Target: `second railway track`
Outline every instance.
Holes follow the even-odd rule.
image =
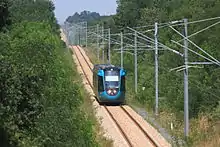
[[[119,130],[129,146],[134,147],[157,147],[162,146],[156,142],[154,138],[153,139],[146,130],[142,126],[133,116],[126,107],[127,106],[101,106],[106,110],[110,117],[116,125],[118,129]],[[92,73],[93,65],[92,65],[90,60],[86,55],[84,51],[82,51],[82,48],[78,46],[71,47],[74,51],[77,59],[85,76],[90,87],[93,88],[92,81],[92,76],[91,78]],[[83,66],[82,62],[86,63],[87,67]],[[88,73],[89,70],[91,73]]]

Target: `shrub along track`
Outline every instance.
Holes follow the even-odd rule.
[[[142,146],[153,147],[164,147],[171,146],[160,134],[141,117],[128,106],[99,106],[101,107],[108,112],[108,114],[117,127],[124,139],[127,143],[128,146],[137,146],[144,147]],[[79,46],[72,46],[73,52],[74,52],[79,63],[87,80],[88,84],[91,88],[93,87],[92,82],[92,73],[93,65],[89,58],[86,55],[83,49]]]

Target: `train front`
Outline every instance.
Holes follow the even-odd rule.
[[[98,93],[100,94],[100,99],[102,102],[117,103],[123,103],[125,99],[125,71],[123,69],[115,68],[108,68],[104,70],[104,74],[103,81],[104,90],[102,93]]]

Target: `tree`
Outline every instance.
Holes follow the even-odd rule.
[[[89,22],[94,21],[100,18],[100,14],[95,12],[86,11],[82,11],[80,14],[76,12],[73,16],[70,16],[65,20],[70,23],[75,23],[79,22],[86,21],[89,23]]]
[[[16,0],[11,2],[9,10],[12,22],[8,31],[0,34],[0,119],[0,146],[76,146],[97,146],[93,133],[92,125],[80,108],[82,101],[82,97],[78,83],[72,83],[76,80],[77,72],[72,63],[71,56],[65,51],[65,47],[60,39],[59,28],[53,12],[54,8],[52,1],[40,0],[36,1],[22,0]]]

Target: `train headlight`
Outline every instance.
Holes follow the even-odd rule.
[[[110,89],[106,91],[108,92],[106,93],[111,94],[111,90]]]
[[[117,91],[114,89],[113,92],[115,95]]]

